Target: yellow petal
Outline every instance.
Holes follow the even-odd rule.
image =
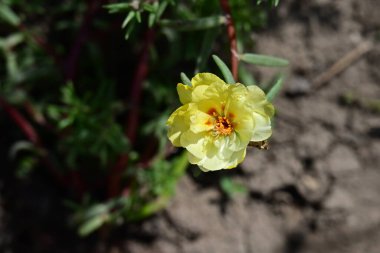
[[[199,110],[193,110],[190,116],[190,120],[191,122],[190,126],[190,130],[195,133],[198,133],[211,130],[214,128],[214,118],[210,115]]]
[[[187,152],[189,162],[191,163],[189,164],[193,164],[198,165],[199,163],[202,159],[195,156],[191,153],[189,152]]]
[[[266,99],[266,95],[265,94],[258,86],[253,85],[247,87],[248,91],[248,96],[247,98],[249,103],[253,110],[257,112],[268,116],[269,117],[273,117],[274,113],[274,108],[272,104]]]
[[[227,161],[219,159],[217,156],[212,156],[214,157],[207,157],[206,159],[202,159],[202,160],[199,165],[200,169],[204,171],[214,171],[218,170],[225,169],[227,165]]]
[[[228,103],[226,107],[226,114],[232,121],[234,126],[234,130],[241,144],[239,145],[248,145],[248,144],[252,137],[255,126],[252,111],[249,107],[243,104],[238,101],[234,100]]]
[[[172,113],[167,121],[168,129],[168,134],[167,134],[169,139],[172,143],[173,145],[178,147],[181,146],[180,139],[181,134],[189,129],[190,125],[189,114],[189,104],[185,104],[187,105],[182,106]]]
[[[235,152],[240,150],[246,148],[248,144],[246,140],[240,138],[242,138],[236,131],[229,136],[227,136],[225,137],[226,141],[225,148],[231,152]],[[249,137],[251,134],[251,132],[249,132]],[[217,144],[216,142],[215,144]]]
[[[169,118],[167,123],[169,127],[168,136],[175,146],[183,146],[188,152],[189,163],[196,164],[204,171],[210,171],[233,168],[243,161],[249,141],[260,141],[268,139],[271,135],[272,131],[271,126],[271,118],[274,113],[274,107],[266,98],[265,94],[258,86],[251,86],[247,87],[239,83],[235,84],[227,84],[215,75],[208,73],[200,73],[193,78],[191,87],[180,84],[177,85],[177,90],[181,101],[184,105],[175,111]],[[214,130],[217,127],[221,127],[220,122],[226,123],[231,131],[222,133]]]
[[[209,73],[199,73],[192,78],[191,82],[194,88],[195,87],[199,85],[209,85],[216,82],[220,83],[224,83],[224,81],[222,80],[217,76],[213,74]]]
[[[234,152],[232,156],[230,157],[228,165],[227,164],[226,169],[231,169],[237,167],[237,165],[241,163],[244,159],[246,155],[246,148],[243,149],[237,152]]]
[[[246,86],[242,85],[244,84],[236,83],[238,84],[230,85],[229,88],[229,99],[232,101],[243,103],[245,103],[248,97],[249,93],[249,92]]]
[[[208,86],[206,85],[198,85],[198,86],[193,88],[193,90],[191,94],[191,98],[192,102],[198,102],[208,98],[206,97],[205,93],[206,89],[207,91]]]
[[[271,135],[272,133],[271,122],[269,117],[255,112],[253,112],[253,116],[255,123],[254,122],[255,126],[253,133],[253,135],[251,141],[262,141],[268,139]]]
[[[259,87],[255,85],[252,85],[247,87],[249,95],[249,99],[256,104],[258,104],[266,100],[266,96],[263,90],[259,88]]]
[[[191,102],[191,96],[193,89],[193,88],[188,86],[181,83],[178,83],[177,86],[177,90],[179,97],[181,103],[183,104],[187,104],[187,103]]]
[[[206,155],[206,151],[205,146],[207,145],[208,139],[207,135],[203,133],[195,133],[189,130],[185,132],[181,135],[180,140],[181,146],[185,148],[196,157],[201,158],[205,156]]]

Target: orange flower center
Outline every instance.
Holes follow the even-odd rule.
[[[219,135],[221,135],[225,136],[230,135],[233,131],[233,126],[229,119],[226,117],[222,116],[218,116],[216,119],[216,121],[214,127],[215,132]]]
[[[226,136],[230,135],[234,130],[234,125],[231,120],[232,119],[234,118],[234,114],[230,113],[228,113],[228,117],[220,115],[215,108],[211,108],[206,112],[210,115],[214,117],[214,121],[212,123],[209,119],[205,124],[209,125],[213,124],[214,125],[212,133],[215,135],[219,135]],[[224,111],[224,106],[222,106],[222,107]]]

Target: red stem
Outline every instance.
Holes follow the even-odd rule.
[[[131,99],[130,103],[131,109],[128,119],[125,126],[127,136],[132,144],[135,142],[138,124],[139,118],[140,108],[141,94],[143,81],[144,81],[146,77],[148,72],[149,50],[150,47],[153,42],[154,38],[154,29],[149,29],[146,33],[144,42],[145,41],[140,58],[138,66],[136,70],[134,78],[132,83],[131,94]]]
[[[26,120],[22,114],[17,111],[14,107],[7,103],[4,99],[0,98],[0,105],[16,124],[26,136],[35,146],[43,150],[45,150],[37,133],[31,124]],[[41,161],[49,171],[56,179],[60,184],[65,185],[66,183],[63,176],[60,172],[54,165],[51,161],[46,153],[43,153],[41,157]]]
[[[143,82],[146,78],[148,72],[149,54],[149,49],[154,40],[154,35],[155,33],[153,29],[149,29],[146,33],[144,43],[138,64],[132,84],[130,99],[131,99],[130,104],[131,108],[125,128],[125,133],[129,140],[132,145],[135,143],[136,139],[137,132],[139,120],[140,109],[140,105],[142,89]],[[112,167],[110,177],[109,175],[108,190],[109,197],[113,197],[120,193],[120,183],[124,168],[127,166],[129,158],[128,154],[122,154],[119,158],[115,165]]]
[[[228,0],[219,0],[221,6],[225,14],[227,21],[227,31],[230,44],[231,58],[231,64],[232,72],[233,76],[236,81],[238,80],[238,66],[239,62],[237,50],[237,45],[236,32],[233,19],[232,17],[231,10]]]
[[[39,137],[34,129],[28,121],[13,107],[0,97],[0,105],[9,115],[13,120],[20,128],[30,141],[37,146],[40,146],[40,141]]]
[[[89,30],[89,27],[96,13],[99,9],[103,0],[93,0],[89,5],[84,16],[81,26],[77,34],[77,36],[71,48],[66,61],[65,72],[65,78],[68,82],[68,80],[73,80],[76,74],[79,56],[80,56],[80,52],[83,45],[87,38]]]

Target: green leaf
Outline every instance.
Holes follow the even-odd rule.
[[[130,11],[124,20],[122,24],[122,28],[125,28],[132,19],[133,18],[135,17],[135,13],[134,11]]]
[[[232,74],[230,70],[227,66],[218,56],[214,55],[213,54],[213,59],[221,71],[223,75],[226,82],[230,84],[234,84],[235,82],[235,81]]]
[[[186,85],[191,87],[192,85],[192,84],[190,80],[185,73],[181,72],[180,76],[183,83]]]
[[[226,193],[230,198],[237,194],[244,194],[248,192],[247,188],[243,185],[239,183],[235,182],[230,178],[226,177],[222,177],[220,181],[220,186],[224,193]]]
[[[256,85],[257,82],[255,80],[252,74],[242,65],[240,65],[239,68],[239,75],[240,79],[243,84],[248,86],[252,85]]]
[[[140,11],[136,11],[135,13],[137,22],[140,23],[142,22],[141,16],[141,12]]]
[[[127,41],[129,37],[135,26],[135,22],[132,22],[128,27],[125,34],[125,38]]]
[[[96,216],[107,214],[109,211],[110,207],[112,207],[110,203],[98,203],[100,204],[95,204],[89,207],[84,213],[83,218],[86,220],[88,220]]]
[[[148,26],[149,28],[153,27],[154,24],[156,20],[156,13],[153,13],[153,12],[149,14],[148,21]]]
[[[281,58],[264,55],[263,55],[247,53],[245,54],[239,55],[240,60],[241,60],[247,63],[263,66],[274,67],[283,67],[288,66],[289,62],[286,60]]]
[[[109,9],[109,13],[114,13],[130,9],[131,7],[132,6],[128,3],[115,3],[113,4],[109,4],[104,6],[104,8]]]
[[[21,73],[17,62],[16,55],[13,51],[5,51],[5,55],[6,61],[7,71],[9,76],[12,81],[17,82],[19,78],[22,74]]]
[[[23,42],[25,37],[24,36],[22,33],[14,33],[5,38],[0,38],[0,46],[3,50],[7,50],[18,45],[19,44]]]
[[[11,159],[15,159],[17,154],[22,151],[35,151],[37,150],[35,146],[30,142],[26,141],[16,141],[11,147],[9,153],[9,155]]]
[[[167,6],[168,2],[164,1],[163,3],[162,1],[158,7],[156,14],[156,22],[158,22],[161,16],[165,10]]]
[[[273,7],[277,7],[279,3],[279,0],[268,0],[270,6]],[[264,1],[262,0],[256,0],[256,4],[259,5]]]
[[[175,160],[173,163],[173,168],[174,168],[172,172],[173,174],[171,175],[177,179],[178,179],[181,177],[188,166],[189,164],[188,160],[188,156],[187,151],[183,151],[181,155],[175,159]]]
[[[197,73],[203,70],[211,53],[215,40],[219,32],[219,28],[214,28],[206,31],[203,40],[201,50],[197,58],[196,68],[195,73]]]
[[[61,116],[61,112],[59,107],[54,105],[48,105],[46,109],[46,112],[49,117],[50,118],[56,120],[58,120]]]
[[[162,172],[160,174],[156,174],[156,176],[162,176],[166,180],[163,182],[159,180],[160,184],[156,183],[155,187],[165,187],[165,189],[158,191],[161,194],[155,199],[147,203],[143,206],[136,212],[127,214],[129,220],[140,220],[153,214],[159,211],[167,206],[174,192],[175,186],[178,181],[184,174],[189,164],[187,151],[183,151],[180,155],[173,160],[171,166],[167,168],[170,169],[170,173],[163,175]],[[151,172],[154,171],[154,168],[151,168]]]
[[[273,101],[274,99],[278,94],[282,88],[284,79],[284,77],[281,73],[275,80],[274,84],[272,86],[268,92],[266,96],[267,96],[268,101]]]
[[[143,9],[149,12],[155,12],[156,10],[155,6],[151,4],[145,3],[142,4]]]
[[[223,16],[212,16],[210,17],[200,18],[192,20],[161,20],[160,23],[161,26],[175,29],[179,31],[192,31],[209,29],[214,27],[218,27],[221,25],[226,23],[226,18]]]
[[[58,127],[59,129],[63,129],[73,124],[74,120],[72,117],[69,117],[64,119],[60,121],[59,120]]]
[[[20,24],[20,19],[16,14],[8,5],[1,3],[0,6],[0,19],[2,19],[6,22],[10,24],[10,25],[17,26]]]
[[[88,220],[83,224],[80,226],[78,232],[80,236],[86,236],[93,232],[99,228],[108,221],[108,215],[106,214],[100,214]]]

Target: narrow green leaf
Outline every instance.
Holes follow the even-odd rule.
[[[135,13],[137,22],[140,23],[142,22],[141,17],[141,12],[140,11],[136,11]]]
[[[183,83],[186,85],[191,87],[192,85],[190,80],[185,73],[181,72],[180,76]]]
[[[204,36],[200,53],[198,54],[196,68],[195,73],[197,73],[201,71],[203,71],[211,53],[215,40],[219,32],[219,28],[214,28],[206,31]]]
[[[156,10],[155,6],[151,4],[145,3],[142,4],[143,9],[149,12],[155,12]]]
[[[191,31],[209,29],[215,27],[217,27],[223,24],[225,24],[226,20],[225,16],[221,16],[217,15],[219,16],[214,16],[202,18],[200,18],[192,20],[162,20],[160,21],[160,25],[164,27],[168,27],[181,31]]]
[[[232,74],[230,70],[227,66],[218,56],[214,55],[213,54],[213,59],[221,71],[223,75],[226,82],[230,84],[234,84],[235,82],[235,81]]]
[[[110,12],[112,13],[121,11],[129,9],[132,7],[131,4],[127,3],[112,3],[114,4],[109,4],[104,6],[104,8],[109,9]]]
[[[17,62],[16,54],[12,51],[5,51],[6,64],[7,70],[9,76],[12,81],[17,81],[19,77],[21,75],[18,63]]]
[[[275,97],[276,97],[282,88],[283,84],[284,78],[283,74],[279,74],[274,83],[268,92],[266,96],[267,96],[268,101],[273,101]]]
[[[130,11],[124,20],[122,24],[122,28],[125,28],[132,19],[133,18],[135,17],[135,13],[134,11]]]
[[[102,226],[108,219],[107,220],[107,215],[99,215],[90,219],[80,226],[78,232],[80,236],[86,236],[93,232]]]
[[[255,80],[252,74],[242,65],[240,65],[239,68],[239,77],[241,81],[243,84],[248,86],[252,85],[256,85],[257,82]]]
[[[247,63],[263,66],[274,67],[284,67],[288,65],[290,63],[286,60],[281,58],[264,55],[263,55],[247,53],[239,56],[239,58],[243,61]]]
[[[127,41],[131,33],[135,26],[135,22],[132,22],[128,27],[125,34],[125,38]]]
[[[152,12],[152,13],[149,14],[148,21],[148,26],[149,28],[153,27],[154,24],[156,19],[156,14]]]
[[[0,19],[2,19],[6,22],[14,26],[18,26],[20,23],[20,19],[16,14],[8,5],[1,3],[0,6]]]
[[[9,152],[9,156],[11,159],[15,159],[17,154],[23,151],[37,151],[37,149],[31,142],[25,141],[17,141],[19,142],[15,142],[11,147]]]
[[[46,109],[46,112],[49,117],[54,120],[58,120],[60,118],[61,114],[61,112],[58,106],[52,105],[48,105]]]
[[[64,119],[60,121],[59,120],[58,127],[59,129],[63,129],[69,126],[73,123],[74,119],[71,117],[69,117]]]
[[[13,47],[14,47],[24,41],[24,35],[21,33],[14,33],[5,38],[0,38],[0,48],[4,49],[2,50],[7,50]]]
[[[168,4],[168,2],[164,2],[166,1],[163,2],[162,1],[158,7],[156,14],[156,22],[158,22],[161,16],[165,10]]]
[[[183,175],[189,164],[188,160],[188,156],[187,151],[183,151],[181,155],[177,157],[175,161],[173,163],[173,177],[178,179]]]
[[[228,197],[232,198],[233,197],[237,194],[246,194],[248,190],[247,189],[244,185],[233,181],[231,178],[227,177],[223,177],[220,181],[220,186],[224,193],[228,195]]]
[[[86,220],[88,220],[96,216],[97,216],[108,213],[112,204],[108,203],[100,203],[91,206],[87,209],[84,211],[83,218]]]

